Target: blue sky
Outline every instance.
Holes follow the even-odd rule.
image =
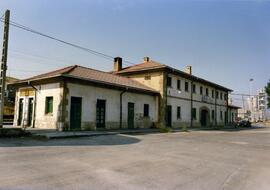
[[[249,78],[255,79],[252,85],[253,92],[263,87],[270,78],[270,1],[213,1],[147,0],[43,0],[0,0],[0,10],[1,16],[7,8],[11,10],[11,20],[59,38],[114,56],[120,56],[132,62],[137,63],[141,62],[144,56],[148,56],[155,60],[182,70],[187,65],[193,65],[193,74],[228,87],[239,93],[249,93]],[[78,64],[107,71],[112,69],[113,62],[107,60],[29,33],[16,28],[10,27],[10,50],[8,60],[8,74],[22,78],[72,64]],[[1,36],[3,26],[1,26]]]

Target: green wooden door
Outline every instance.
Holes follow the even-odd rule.
[[[32,125],[33,115],[33,103],[34,99],[33,98],[29,98],[28,109],[28,126],[31,126]]]
[[[172,106],[171,105],[167,105],[166,110],[166,119],[165,117],[166,121],[166,126],[171,127],[172,125]]]
[[[23,113],[23,99],[21,99],[23,98],[19,99],[19,103],[18,114],[18,119],[17,124],[19,127],[22,123]]]
[[[106,113],[106,100],[97,99],[99,100],[97,100],[96,109],[96,127],[99,128],[105,128],[105,121],[106,117],[105,119]]]
[[[80,130],[81,128],[81,120],[82,104],[82,98],[80,97],[71,97],[71,101],[70,118],[70,129],[73,130]]]
[[[129,129],[133,129],[134,127],[134,103],[129,102],[128,105],[128,127]]]

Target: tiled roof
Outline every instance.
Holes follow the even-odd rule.
[[[121,73],[125,73],[139,71],[147,70],[152,69],[166,68],[167,66],[163,64],[159,63],[155,61],[150,60],[149,62],[139,63],[141,64],[136,64],[136,65],[123,68],[121,71],[115,72],[113,72],[119,74]]]
[[[171,72],[179,74],[185,78],[191,79],[191,80],[199,82],[213,86],[217,87],[217,88],[225,90],[232,91],[231,89],[225,87],[215,83],[193,75],[188,74],[180,70],[176,69],[164,64],[151,60],[150,61],[123,68],[121,71],[111,73],[124,76],[127,76],[133,73],[144,72],[145,72],[158,69],[166,69],[170,71]]]
[[[154,93],[159,93],[153,89],[146,86],[132,79],[126,77],[115,75],[110,73],[97,70],[77,65],[72,65],[74,66],[71,66],[60,69],[50,72],[42,74],[26,79],[15,82],[14,84],[19,83],[23,83],[28,81],[32,81],[45,79],[55,77],[61,76],[65,77],[74,78],[87,81],[104,84],[108,85],[121,87],[126,88],[131,88],[129,89],[148,91]]]

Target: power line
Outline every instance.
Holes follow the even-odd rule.
[[[114,58],[113,56],[109,55],[106,54],[98,51],[87,48],[84,47],[70,42],[65,41],[60,39],[38,31],[31,29],[31,28],[20,24],[12,21],[10,21],[10,25],[21,29],[38,35],[45,37],[58,42],[71,46],[76,48],[87,52],[100,57],[107,59],[112,61]],[[130,65],[134,65],[136,64],[129,61],[125,60],[122,61]],[[4,22],[2,18],[1,17],[1,22]]]

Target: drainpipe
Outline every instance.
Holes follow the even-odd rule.
[[[122,97],[125,92],[127,92],[128,88],[125,89],[125,90],[120,93],[120,130],[122,127]]]
[[[191,115],[191,121],[190,126],[192,129],[193,125],[193,114],[192,110],[193,106],[193,81],[191,81],[191,86],[190,91],[191,92],[190,95],[191,102],[190,100],[191,105],[190,103],[191,109],[190,111]]]
[[[34,86],[32,85],[30,81],[28,81],[28,85],[32,87],[35,91],[34,99],[35,97],[34,102],[34,107],[33,120],[32,127],[35,128],[35,123],[36,117],[35,119],[36,115],[36,100],[37,94],[36,96],[38,89]]]
[[[228,91],[226,94],[226,105],[227,103],[226,107],[226,111],[227,109],[226,114],[226,121],[225,119],[226,124],[224,125],[228,125],[229,123],[229,115],[228,110],[229,112],[228,105]]]
[[[214,93],[215,97],[215,127],[217,127],[217,107],[216,102],[217,104],[217,99],[216,94],[217,96],[216,89],[215,87],[215,95]]]

